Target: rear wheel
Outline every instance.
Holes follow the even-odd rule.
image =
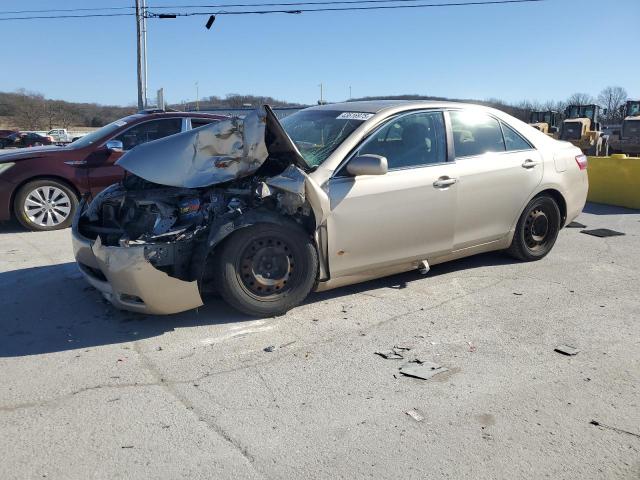
[[[556,240],[560,229],[561,215],[557,204],[553,198],[545,195],[541,195],[531,200],[524,210],[518,221],[513,240],[506,253],[517,259],[524,261],[534,261],[544,258],[551,250]]]
[[[30,182],[21,187],[14,198],[14,212],[17,219],[26,229],[37,231],[46,231],[66,228],[70,226],[78,204],[78,200],[71,188],[61,182],[50,179],[43,179]]]
[[[317,274],[318,262],[317,252],[309,236],[302,229],[292,226],[283,226],[271,224],[259,224],[243,228],[236,232],[224,242],[220,250],[215,254],[214,269],[214,284],[221,297],[233,307],[242,312],[254,316],[272,316],[282,314],[302,302],[314,286]]]

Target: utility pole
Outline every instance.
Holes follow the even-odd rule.
[[[148,106],[148,97],[147,93],[148,89],[147,51],[147,4],[146,0],[142,0],[142,27],[143,61],[143,92],[144,90],[143,98],[144,108],[146,109]]]
[[[138,110],[144,110],[144,99],[147,93],[144,91],[143,72],[143,62],[142,57],[143,53],[142,30],[142,18],[143,12],[141,4],[141,0],[135,0],[136,24],[137,46],[137,79],[138,101]]]
[[[353,87],[349,86],[349,101],[352,97],[352,88]]]
[[[323,98],[323,84],[321,83],[319,84],[320,90],[320,100],[319,104],[322,105],[324,103]]]
[[[196,111],[199,111],[199,85],[197,81],[195,82],[196,92]]]

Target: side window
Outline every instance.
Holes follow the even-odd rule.
[[[501,122],[502,127],[507,151],[529,150],[533,147],[519,134],[513,129],[509,126],[503,122]]]
[[[119,140],[123,143],[124,150],[129,150],[140,144],[166,137],[181,132],[182,119],[178,118],[172,119],[162,119],[141,123],[127,130],[114,139]]]
[[[505,145],[500,124],[497,120],[490,116],[482,113],[471,111],[451,111],[450,113],[456,158],[480,155],[490,152],[505,152]]]
[[[191,118],[191,121],[192,129],[198,128],[203,126],[206,125],[217,122],[218,121],[213,119],[199,118]]]
[[[357,152],[358,155],[369,154],[381,155],[387,158],[389,169],[394,169],[433,164],[447,162],[444,121],[442,112],[425,112],[402,116],[402,117],[391,121],[364,142]]]

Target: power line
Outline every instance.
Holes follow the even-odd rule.
[[[0,18],[0,21],[17,20],[24,20],[47,19],[64,19],[83,18],[106,17],[136,16],[135,13],[114,13],[112,14],[88,14],[74,15],[34,16],[12,17]]]
[[[532,3],[539,3],[547,0],[493,0],[486,1],[415,4],[335,7],[311,8],[293,10],[287,9],[252,10],[205,12],[177,12],[170,14],[182,17],[192,16],[219,15],[238,15],[271,14],[279,13],[290,14],[337,11],[355,11],[389,9],[428,8],[474,6]],[[414,2],[419,0],[336,0],[323,2],[296,2],[249,4],[227,4],[192,6],[182,6],[178,8],[222,8],[245,7],[280,6],[323,5],[348,4],[392,3],[407,2]],[[105,13],[101,14],[56,15],[40,16],[29,16],[0,18],[0,21],[15,20],[56,19],[81,18],[110,17],[135,16],[135,13]],[[164,14],[149,12],[148,18],[157,18]],[[114,9],[121,9],[130,7],[110,7]]]
[[[317,12],[344,11],[358,11],[369,10],[421,8],[454,7],[465,6],[495,5],[525,3],[539,3],[547,0],[493,0],[495,1],[476,2],[429,4],[393,5],[384,5],[353,7],[329,7],[310,9],[294,9],[254,10],[232,11],[200,12],[193,12],[173,13],[172,15],[184,17],[192,16],[223,15],[244,15],[281,13],[288,14],[297,14]],[[165,14],[160,14],[150,13],[150,17],[158,17]],[[391,0],[386,3],[391,3],[395,0]]]

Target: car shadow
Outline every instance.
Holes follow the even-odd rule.
[[[407,288],[412,282],[427,281],[431,278],[459,271],[464,271],[476,268],[508,265],[521,262],[512,258],[501,252],[489,252],[432,266],[429,272],[425,275],[416,270],[346,286],[323,292],[313,293],[306,299],[305,304],[317,302],[349,295],[361,293],[382,288],[399,289]]]
[[[84,281],[74,262],[29,268],[0,273],[0,304],[2,308],[0,315],[0,358],[42,354],[114,344],[155,337],[176,329],[207,325],[241,322],[255,319],[235,311],[218,298],[206,298],[206,305],[198,309],[169,316],[144,315],[117,310]]]
[[[116,310],[94,289],[86,283],[73,262],[29,268],[0,273],[0,303],[3,307],[0,316],[0,358],[34,355],[115,344],[156,337],[176,329],[210,325],[252,321],[257,319],[235,311],[219,298],[207,296],[203,307],[178,314],[166,316],[145,315]],[[434,266],[426,277],[415,271],[383,278],[319,293],[313,293],[306,299],[305,305],[382,288],[402,289],[414,282],[449,273],[481,267],[505,265],[515,261],[499,253],[489,253]]]
[[[588,202],[583,209],[583,213],[598,215],[618,215],[639,214],[640,210],[622,207],[603,204],[594,203]]]
[[[29,231],[23,227],[16,221],[12,219],[4,222],[0,222],[0,234],[15,233],[20,233]]]

